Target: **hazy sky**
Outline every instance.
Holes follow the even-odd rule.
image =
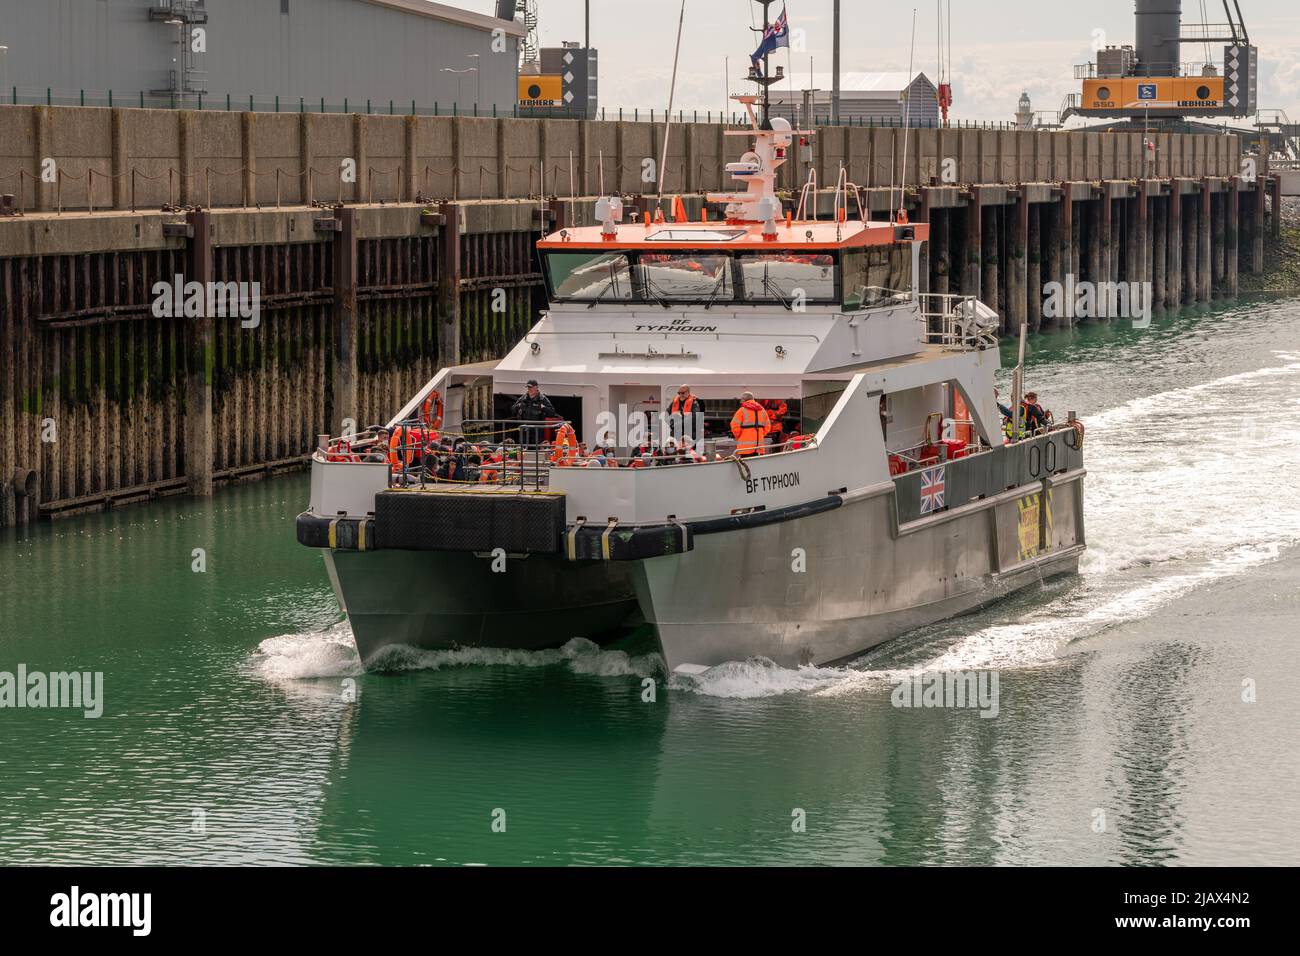
[[[1104,43],[1131,44],[1134,40],[1133,0],[1093,0],[1085,3],[1050,0],[952,0],[952,73],[956,119],[1012,120],[1021,91],[1029,91],[1035,110],[1057,110],[1066,94],[1077,89],[1072,66],[1091,60],[1094,31],[1105,31]],[[680,0],[592,0],[592,42],[601,54],[601,105],[664,109],[667,102]],[[741,80],[756,41],[750,32],[751,12],[760,8],[749,0],[688,0],[677,95],[680,107],[718,110],[724,101],[724,57],[730,57],[732,91],[751,86]],[[842,68],[846,72],[907,70],[914,9],[916,14],[915,68],[935,78],[938,54],[937,3],[933,0],[913,4],[875,0],[843,0]],[[1260,107],[1285,109],[1294,121],[1300,121],[1300,4],[1294,0],[1239,0],[1252,41],[1260,48]],[[831,0],[787,0],[791,27],[805,31],[807,50],[775,61],[806,76],[811,56],[818,73],[831,69]],[[583,38],[583,0],[539,0],[541,42],[545,47]],[[1201,23],[1203,5],[1210,23],[1225,22],[1221,0],[1183,0],[1184,22]],[[495,0],[450,0],[454,5],[492,14]],[[1204,60],[1203,47],[1184,46],[1183,61]],[[1223,44],[1217,44],[1211,58],[1221,59]]]

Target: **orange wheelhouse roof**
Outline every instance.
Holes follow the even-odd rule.
[[[550,234],[538,242],[538,248],[545,251],[582,250],[692,251],[703,252],[710,250],[760,252],[767,250],[789,252],[802,250],[827,251],[928,240],[929,228],[927,223],[899,224],[851,220],[841,223],[822,221],[793,222],[788,227],[784,220],[777,220],[776,238],[763,238],[763,224],[750,222],[734,224],[718,220],[685,222],[652,222],[648,227],[642,222],[619,224],[616,238],[605,239],[599,226],[572,228]]]

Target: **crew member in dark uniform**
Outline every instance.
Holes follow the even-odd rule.
[[[516,400],[512,408],[512,418],[520,422],[545,422],[559,417],[549,399],[541,393],[536,380],[528,380],[526,393]],[[524,426],[520,428],[521,442],[526,445],[535,445],[540,444],[544,432],[543,428],[535,426]]]

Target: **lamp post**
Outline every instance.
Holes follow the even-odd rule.
[[[174,17],[163,22],[177,28],[177,53],[173,61],[176,65],[175,78],[173,82],[173,92],[180,94],[181,100],[180,105],[184,107],[184,90],[185,86],[184,77],[184,20]]]
[[[482,72],[478,67],[474,67],[473,70],[477,73],[476,82],[476,100],[475,104],[477,110],[482,104],[481,96],[482,88]],[[467,58],[477,60],[481,60],[481,55],[476,53],[467,54]]]

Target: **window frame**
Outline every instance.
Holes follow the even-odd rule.
[[[747,260],[784,255],[808,255],[829,256],[831,263],[834,291],[829,297],[808,298],[808,305],[843,307],[843,275],[844,253],[858,250],[807,250],[795,246],[759,250],[717,249],[666,249],[661,251],[620,249],[603,250],[590,248],[571,250],[549,249],[543,252],[543,273],[549,302],[556,304],[589,304],[660,305],[659,301],[647,295],[638,269],[643,255],[654,256],[672,255],[726,257],[731,273],[731,296],[711,300],[707,297],[667,299],[671,305],[720,305],[758,307],[782,304],[777,298],[749,299],[745,286],[743,265]],[[627,260],[632,294],[630,298],[561,296],[556,293],[551,256],[580,254],[586,252],[593,260],[605,255],[618,255]]]

